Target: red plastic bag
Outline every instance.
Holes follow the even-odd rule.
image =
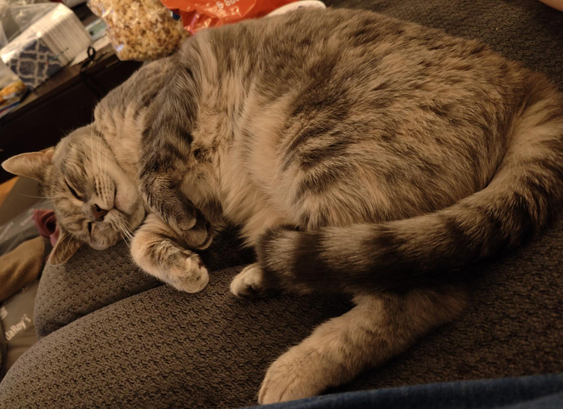
[[[161,0],[166,7],[175,13],[181,16],[184,27],[192,34],[203,28],[218,26],[235,22],[245,19],[261,17],[284,5],[294,2],[296,0],[218,0],[214,1],[196,0]]]

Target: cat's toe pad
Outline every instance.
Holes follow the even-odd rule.
[[[190,293],[195,293],[201,291],[207,286],[209,279],[208,271],[204,266],[200,258],[195,254],[191,254],[186,258],[181,270],[176,273],[176,278],[172,284],[176,289]]]
[[[265,295],[266,290],[263,283],[263,274],[259,265],[255,263],[248,266],[241,271],[232,281],[230,287],[231,292],[237,297],[250,298],[256,298]]]

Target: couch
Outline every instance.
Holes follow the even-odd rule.
[[[350,308],[347,297],[315,295],[300,297],[290,295],[252,301],[237,299],[228,292],[229,282],[242,267],[254,259],[253,252],[242,248],[235,228],[225,231],[202,256],[210,272],[210,283],[204,291],[194,294],[178,292],[138,270],[131,262],[126,242],[102,252],[83,247],[65,266],[46,266],[40,281],[35,306],[35,325],[40,340],[17,361],[0,384],[0,408],[75,408],[79,407],[146,408],[187,407],[191,408],[242,407],[256,404],[257,392],[268,365],[284,351],[307,336],[317,324]],[[459,320],[439,328],[406,352],[380,367],[365,373],[349,384],[328,393],[447,381],[558,373],[563,372],[563,219],[526,247],[475,267],[470,281],[471,305]],[[501,53],[547,75],[563,89],[563,14],[535,0],[419,0],[344,0],[327,1],[328,6],[368,9],[445,30],[450,34],[482,40]]]

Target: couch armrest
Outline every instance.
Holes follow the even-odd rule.
[[[38,291],[35,306],[35,324],[39,339],[83,316],[120,300],[163,284],[140,270],[130,261],[129,250],[123,242],[104,251],[95,251],[84,246],[66,264],[55,266],[47,264],[43,272]]]
[[[35,323],[39,339],[83,316],[121,300],[163,284],[153,277],[143,272],[133,264],[127,245],[123,242],[104,251],[96,251],[84,245],[67,263],[57,266],[47,264],[43,272],[35,304]],[[244,248],[235,228],[228,228],[215,238],[210,248],[200,254],[209,272],[217,271],[226,268],[251,263],[255,257],[252,249]]]

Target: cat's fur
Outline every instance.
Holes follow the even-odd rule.
[[[206,30],[187,40],[176,55],[144,66],[123,85],[110,93],[96,108],[94,123],[66,137],[54,150],[15,157],[3,165],[11,171],[43,180],[53,198],[64,235],[51,256],[54,263],[66,260],[83,240],[101,249],[138,227],[145,207],[151,213],[132,238],[132,256],[143,269],[183,291],[199,291],[207,284],[207,272],[193,250],[205,248],[224,221],[241,225],[246,241],[257,250],[258,262],[246,268],[232,281],[232,293],[251,297],[281,290],[305,293],[313,291],[353,293],[356,307],[318,327],[308,339],[291,349],[270,366],[258,397],[261,404],[310,396],[349,380],[366,368],[377,365],[404,350],[431,329],[457,317],[465,305],[465,293],[457,281],[465,275],[461,267],[522,244],[547,225],[560,209],[563,195],[563,97],[545,78],[497,55],[480,43],[447,36],[442,32],[363,11],[331,10],[300,10],[287,15]],[[94,222],[98,209],[110,210],[103,221]]]

